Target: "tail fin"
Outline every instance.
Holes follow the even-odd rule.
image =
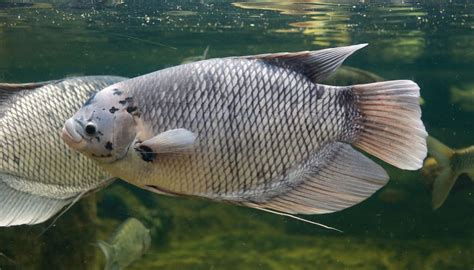
[[[112,269],[113,261],[114,255],[115,257],[113,246],[106,242],[101,240],[98,240],[97,243],[99,247],[102,251],[104,255],[106,260],[106,264],[104,269],[109,270],[107,269]]]
[[[427,154],[427,150],[426,141],[427,133],[421,119],[421,111],[419,103],[419,88],[417,84],[408,80],[399,80],[397,81],[391,81],[357,85],[352,86],[354,91],[358,94],[358,100],[361,112],[363,116],[361,123],[363,127],[359,136],[354,143],[354,145],[375,156],[401,169],[416,170],[422,167],[423,161]]]
[[[437,161],[440,168],[440,173],[435,179],[433,184],[432,197],[432,205],[433,209],[437,209],[443,204],[446,199],[456,180],[459,175],[457,172],[452,169],[451,162],[451,158],[455,152],[453,150],[436,139],[432,137],[428,137],[427,142],[428,144],[429,154],[433,156]]]

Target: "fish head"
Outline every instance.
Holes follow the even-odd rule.
[[[102,90],[89,98],[85,103],[82,108],[66,121],[63,127],[61,137],[72,148],[93,159],[103,163],[111,163],[125,157],[136,135],[135,128],[135,124],[133,112],[130,108],[133,107],[133,99],[126,96],[125,91],[121,90],[121,84],[117,83]]]

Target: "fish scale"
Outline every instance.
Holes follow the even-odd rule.
[[[210,196],[214,194],[246,194],[252,196],[251,190],[262,185],[269,187],[274,179],[278,177],[284,178],[287,169],[306,159],[312,151],[334,139],[350,141],[357,134],[351,134],[352,126],[336,121],[343,117],[347,109],[337,105],[337,99],[344,91],[313,84],[300,74],[290,70],[246,60],[227,60],[206,61],[177,67],[161,74],[155,79],[160,82],[157,91],[150,91],[146,88],[127,92],[142,109],[141,113],[143,121],[151,125],[155,134],[178,127],[187,128],[194,131],[201,137],[196,153],[193,157],[171,158],[158,164],[156,170],[160,187],[180,193],[189,193]],[[182,78],[182,74],[189,74],[192,78],[180,83],[180,88],[174,91],[174,82]],[[214,129],[200,123],[212,123],[217,124]],[[155,111],[158,106],[164,114],[160,114]],[[285,115],[291,116],[294,121],[290,121]],[[208,85],[218,85],[222,87],[208,87]],[[289,106],[293,104],[301,104],[301,106]],[[220,70],[218,66],[227,66]],[[315,94],[303,94],[310,91]],[[219,130],[219,134],[211,133]],[[278,134],[274,139],[272,134]],[[187,168],[178,170],[173,168]]]
[[[0,84],[0,226],[9,226],[25,224],[35,224],[43,222],[58,213],[63,208],[86,193],[96,190],[111,182],[111,176],[93,162],[68,148],[59,135],[62,124],[74,111],[80,107],[89,96],[104,87],[120,81],[125,78],[109,76],[85,76],[45,82],[20,84]]]
[[[92,81],[77,79],[72,79],[72,84],[80,84],[80,88],[67,82],[45,86],[33,92],[27,91],[15,97],[1,119],[0,132],[0,143],[2,151],[0,151],[0,172],[18,176],[26,180],[17,180],[9,183],[10,186],[42,196],[70,196],[85,189],[97,186],[105,179],[109,177],[106,173],[90,160],[72,151],[62,142],[58,136],[56,140],[50,138],[59,132],[64,120],[73,112],[81,106],[82,101],[99,88],[117,81],[112,79]],[[47,188],[40,189],[35,183],[46,184]],[[51,134],[46,137],[42,134]]]
[[[322,50],[211,59],[169,68],[121,82],[104,89],[65,123],[62,135],[67,144],[95,160],[106,170],[113,175],[138,186],[161,194],[198,196],[221,201],[226,201],[260,209],[265,208],[287,213],[317,214],[337,211],[361,202],[387,183],[388,175],[381,167],[350,146],[354,145],[401,169],[419,169],[426,154],[426,132],[421,119],[421,111],[418,104],[419,88],[416,83],[406,80],[347,86],[331,86],[320,84],[335,71],[350,54],[367,44],[356,45]],[[109,149],[102,143],[88,140],[98,129],[117,149]],[[89,120],[86,116],[98,114],[103,120]],[[124,95],[116,96],[117,91]]]

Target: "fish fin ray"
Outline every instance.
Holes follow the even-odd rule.
[[[208,52],[210,48],[210,45],[208,45],[205,49],[203,53],[202,58],[205,59],[208,57]]]
[[[361,202],[369,197],[388,182],[389,177],[383,168],[347,144],[336,142],[327,145],[320,149],[316,155],[299,168],[288,174],[289,181],[287,190],[264,201],[258,201],[258,194],[254,200],[241,203],[247,206],[269,209],[290,214],[318,214],[329,213],[339,211],[352,206]]]
[[[74,199],[60,199],[50,198],[32,194],[14,189],[1,180],[5,177],[9,177],[4,174],[0,174],[0,223],[0,227],[28,224],[36,224],[44,222],[56,214]]]
[[[427,154],[427,145],[426,141],[427,133],[421,119],[421,109],[419,103],[420,94],[418,85],[412,81],[406,80],[399,80],[357,85],[353,85],[352,88],[358,96],[357,98],[359,107],[362,117],[360,123],[362,127],[359,136],[353,144],[359,148],[379,158],[392,165],[402,169],[412,170],[416,170],[422,167],[423,161]]]
[[[60,217],[61,217],[79,201],[88,191],[87,190],[80,193],[69,203],[68,203],[67,207],[62,208],[62,212],[61,210],[52,221],[38,236],[38,238],[40,237],[50,229],[57,221]]]
[[[281,212],[264,208],[258,207],[256,204],[253,208],[259,210],[270,213],[282,216],[289,217],[293,219],[298,220],[303,222],[321,227],[326,229],[338,231],[337,232],[343,233],[344,232],[336,228],[325,225],[324,224],[309,220],[299,217],[286,213]]]
[[[320,83],[334,73],[342,64],[345,59],[356,51],[368,45],[369,44],[358,44],[358,45],[330,48],[314,51],[304,51],[292,53],[283,53],[265,54],[241,57],[239,58],[254,59],[259,59],[265,61],[270,64],[281,66],[295,70],[302,73],[315,83]]]

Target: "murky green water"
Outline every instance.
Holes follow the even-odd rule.
[[[373,72],[386,79],[412,79],[420,85],[424,100],[423,119],[429,133],[452,147],[464,147],[474,144],[474,5],[468,1],[339,1],[251,1],[235,3],[228,1],[125,1],[124,5],[97,5],[93,8],[77,5],[72,7],[59,1],[53,4],[15,5],[0,0],[0,81],[11,82],[41,81],[75,75],[118,75],[132,77],[178,64],[186,57],[200,55],[208,45],[210,57],[304,50],[368,42],[369,46],[347,60],[345,64]],[[153,244],[151,250],[129,269],[474,269],[474,185],[465,174],[460,177],[444,205],[436,211],[432,211],[430,189],[420,173],[402,171],[385,164],[392,181],[368,200],[356,206],[334,214],[308,216],[312,220],[342,229],[344,233],[329,231],[302,222],[249,209],[194,199],[163,197],[118,182],[78,203],[44,234],[39,235],[48,224],[0,229],[0,269],[101,269],[104,258],[94,243],[98,239],[106,239],[121,221],[130,216],[136,217],[152,230]],[[465,95],[458,99],[452,92],[453,87],[461,89]]]

